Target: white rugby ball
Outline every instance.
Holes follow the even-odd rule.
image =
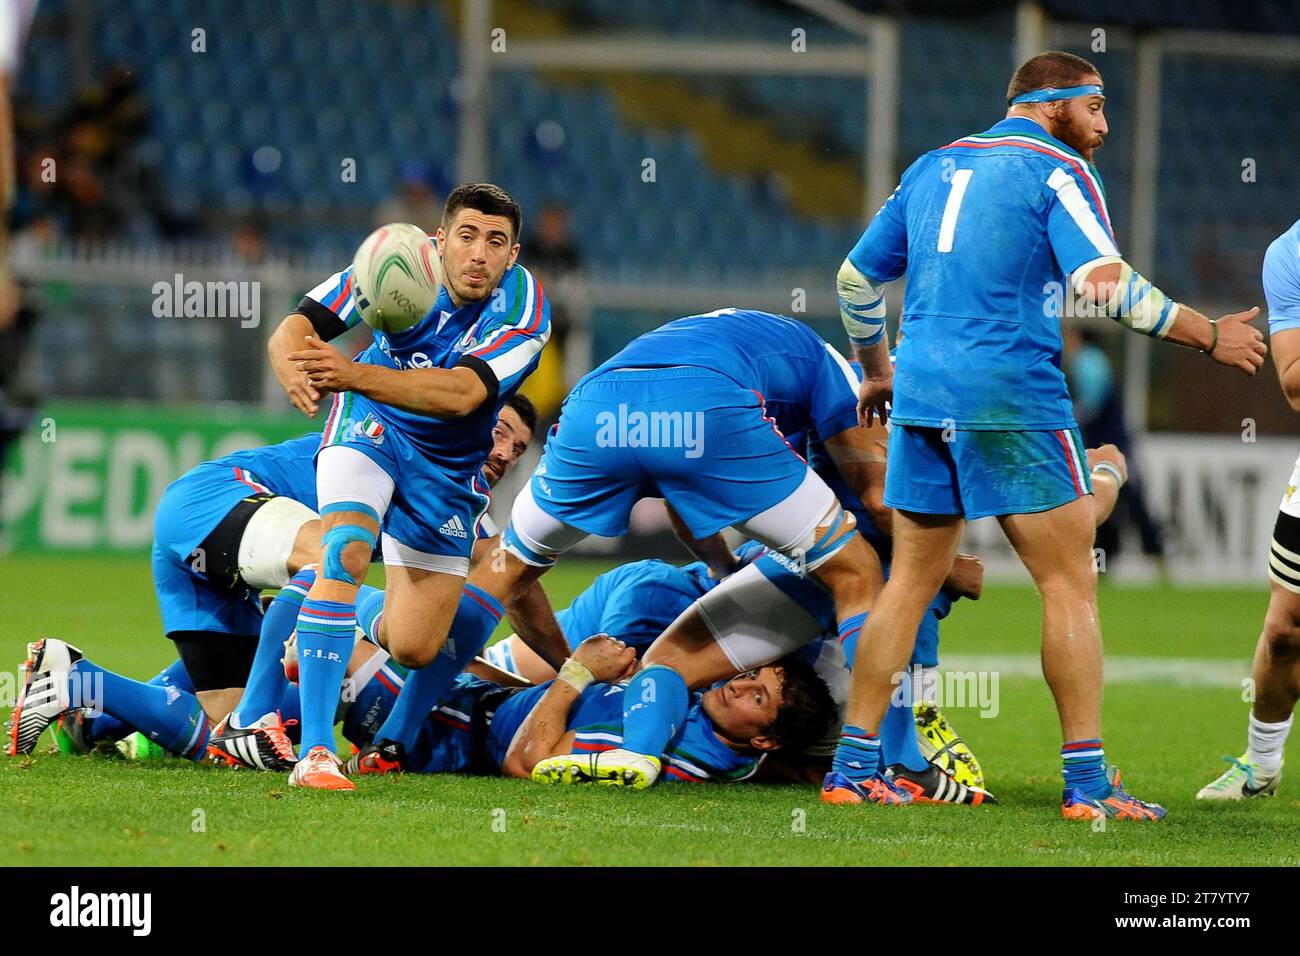
[[[436,244],[420,227],[407,223],[392,223],[376,229],[359,246],[353,259],[353,293],[363,321],[377,330],[392,333],[401,332],[419,323],[435,304],[443,281],[442,264]]]

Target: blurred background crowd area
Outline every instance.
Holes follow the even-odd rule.
[[[15,149],[7,258],[22,287],[22,308],[0,333],[0,431],[14,424],[13,410],[66,399],[167,406],[255,403],[271,413],[288,408],[264,361],[264,339],[305,290],[343,267],[370,228],[401,219],[434,229],[447,191],[464,179],[490,179],[512,192],[525,208],[522,260],[546,284],[555,312],[556,340],[527,389],[550,418],[574,380],[637,335],[677,316],[735,304],[796,315],[841,345],[833,275],[874,211],[915,156],[1001,119],[1011,70],[1027,54],[1054,47],[1089,57],[1105,77],[1110,138],[1097,156],[1121,250],[1167,292],[1213,314],[1264,304],[1259,275],[1264,248],[1300,216],[1300,109],[1300,6],[1292,0],[1162,2],[1155,0],[241,0],[6,0],[32,16],[10,78]],[[1194,355],[1092,320],[1067,337],[1066,361],[1082,424],[1102,435],[1159,432],[1294,434],[1294,418],[1272,381],[1240,379]],[[258,321],[215,315],[159,318],[160,291],[191,280],[258,284]],[[898,316],[901,286],[890,293],[890,314]]]

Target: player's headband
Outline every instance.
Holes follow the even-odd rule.
[[[1024,103],[1031,103],[1048,102],[1084,96],[1099,95],[1104,97],[1103,87],[1097,83],[1066,88],[1044,88],[1024,93],[1012,98],[1009,105],[1016,105]]]

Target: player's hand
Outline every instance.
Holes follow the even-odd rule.
[[[635,649],[605,634],[596,634],[582,641],[572,654],[573,659],[587,667],[597,682],[614,682],[620,680],[632,670],[636,663]]]
[[[1125,482],[1128,477],[1127,461],[1125,456],[1114,444],[1104,444],[1098,447],[1086,450],[1087,465],[1090,472],[1095,465],[1101,462],[1109,462],[1118,468]]]
[[[1262,367],[1267,351],[1262,332],[1249,324],[1260,312],[1257,306],[1245,311],[1224,315],[1218,321],[1218,341],[1210,355],[1218,363],[1238,369],[1252,376]]]
[[[272,358],[271,364],[274,374],[294,406],[309,418],[314,418],[319,410],[320,393],[311,385],[306,373],[286,357],[277,355]]]
[[[978,601],[982,593],[984,567],[980,558],[974,555],[959,553],[955,557],[952,567],[943,585],[943,589],[954,599],[963,597]]]
[[[860,425],[867,427],[871,426],[876,416],[882,425],[888,421],[888,411],[885,405],[893,398],[893,374],[891,369],[881,377],[864,378],[859,388],[858,401],[858,420]]]
[[[309,335],[304,338],[308,347],[288,354],[287,359],[306,375],[309,385],[323,392],[342,392],[352,389],[357,365],[341,351],[313,335]]]

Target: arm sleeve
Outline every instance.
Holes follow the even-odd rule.
[[[1066,276],[1071,275],[1082,265],[1100,258],[1120,255],[1113,235],[1101,190],[1100,180],[1086,171],[1082,171],[1059,165],[1052,169],[1045,182],[1047,205],[1047,229],[1049,242],[1058,264]]]
[[[307,317],[318,334],[326,341],[336,338],[359,323],[361,318],[353,293],[352,265],[333,275],[307,292],[299,302],[297,311]]]
[[[1288,329],[1300,328],[1300,241],[1296,241],[1300,231],[1294,229],[1272,243],[1265,254],[1262,279],[1268,308],[1269,335]]]
[[[483,331],[481,344],[466,352],[457,365],[471,368],[483,381],[493,401],[499,395],[512,393],[535,368],[541,352],[551,334],[550,307],[540,283],[523,266],[517,265],[504,277],[500,286],[494,291],[486,308],[492,316]]]
[[[907,269],[907,233],[903,209],[905,184],[900,184],[883,205],[842,264],[837,277],[837,299],[844,327],[854,345],[868,346],[877,342],[884,333],[886,317],[884,283],[899,278]]]

